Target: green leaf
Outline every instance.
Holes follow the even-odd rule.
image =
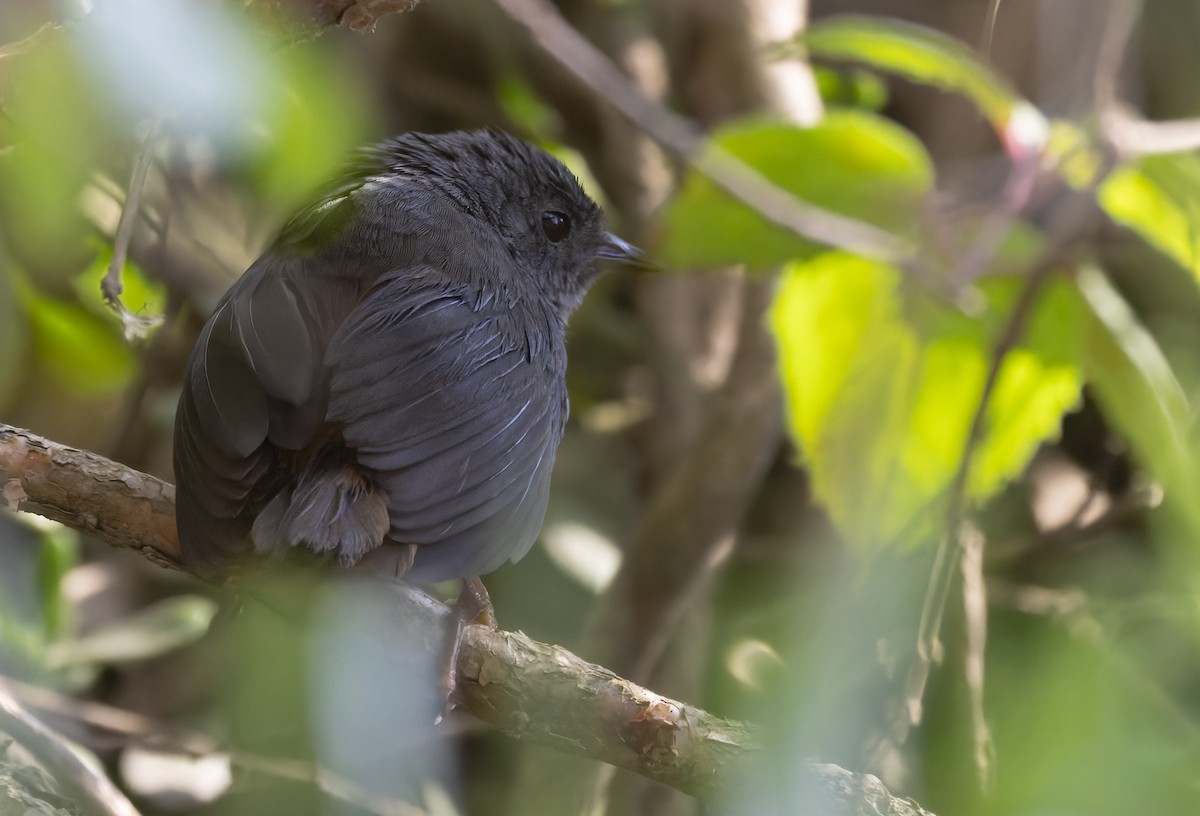
[[[194,642],[206,633],[217,610],[216,602],[200,595],[180,595],[161,601],[83,638],[53,643],[47,653],[47,663],[56,668],[95,663],[123,663],[153,658]]]
[[[829,107],[850,107],[861,108],[872,111],[882,111],[888,101],[888,88],[877,74],[862,69],[850,70],[835,70],[825,66],[813,66],[813,73],[822,101]]]
[[[259,196],[272,204],[281,212],[289,212],[309,199],[314,191],[342,170],[352,151],[364,142],[372,129],[368,103],[350,66],[338,61],[332,53],[317,41],[296,46],[277,53],[264,74],[256,78],[271,103],[262,110],[260,117],[246,120],[245,124],[252,146],[250,168]],[[260,43],[260,48],[267,50],[267,43]]]
[[[131,350],[122,340],[114,323],[93,313],[78,303],[57,300],[41,294],[26,282],[15,279],[19,297],[33,336],[35,356],[39,364],[43,364],[68,388],[80,394],[108,393],[123,387],[133,375],[136,364]]]
[[[1150,244],[1200,278],[1200,199],[1200,157],[1190,153],[1152,156],[1113,171],[1099,188],[1098,197],[1101,206],[1113,220],[1130,228]]]
[[[842,111],[829,114],[821,124],[807,129],[791,124],[758,120],[733,123],[714,134],[714,144],[748,164],[778,186],[813,204],[871,223],[898,234],[915,235],[922,201],[931,186],[934,171],[926,151],[910,133],[882,118],[865,112]],[[819,253],[825,249],[767,221],[763,216],[732,198],[705,177],[691,172],[665,214],[666,242],[658,249],[665,264],[676,267],[720,266],[741,263],[760,268]]]
[[[1200,534],[1200,511],[1195,502],[1196,490],[1200,483],[1200,451],[1193,437],[1192,406],[1161,347],[1105,275],[1096,268],[1084,268],[1077,277],[1077,284],[1087,306],[1086,335],[1084,362],[1091,388],[1108,419],[1128,442],[1140,463],[1164,488],[1168,495],[1179,499],[1171,503],[1188,524],[1194,534]]]
[[[1005,130],[1015,109],[1025,103],[1010,85],[986,65],[963,43],[936,30],[891,18],[876,18],[850,15],[827,18],[811,25],[798,41],[812,55],[825,58],[852,60],[905,77],[910,80],[962,94],[976,104],[997,130]]]
[[[860,546],[877,547],[907,542],[923,534],[957,472],[990,365],[994,340],[1011,308],[1021,281],[1014,278],[992,278],[980,285],[987,309],[981,319],[969,318],[904,287],[901,273],[893,267],[840,253],[831,253],[788,267],[769,319],[778,341],[790,429],[812,473],[816,492],[848,539]],[[968,497],[985,500],[1022,472],[1041,443],[1058,435],[1062,414],[1077,403],[1080,393],[1081,315],[1077,298],[1069,287],[1053,284],[1038,301],[1024,340],[1006,357],[985,415],[985,426],[968,479]]]
[[[76,272],[86,229],[77,207],[78,195],[111,134],[99,101],[87,86],[84,75],[63,37],[54,36],[46,38],[33,52],[18,56],[20,72],[4,102],[5,143],[0,151],[0,206],[7,249],[29,272]]]
[[[9,271],[4,265],[3,255],[0,255],[0,412],[4,412],[16,394],[19,386],[28,344],[26,340],[28,329],[14,293]]]
[[[53,526],[44,526],[40,549],[38,553],[38,580],[45,636],[49,639],[57,638],[63,634],[69,622],[72,605],[63,592],[63,583],[67,575],[79,562],[79,532],[53,522]]]

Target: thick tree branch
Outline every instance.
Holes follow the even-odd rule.
[[[522,634],[471,626],[465,632],[458,665],[459,691],[464,706],[477,717],[511,735],[616,765],[700,797],[712,796],[756,747],[751,726],[720,718],[686,704],[660,696],[557,647],[536,642]],[[21,429],[0,424],[0,480],[9,509],[42,514],[118,547],[135,549],[160,566],[182,570],[174,524],[174,486],[88,452],[53,443]],[[397,583],[397,614],[425,616],[432,628],[450,611],[441,603],[410,586]]]
[[[465,631],[457,669],[461,704],[475,716],[507,734],[624,768],[703,799],[730,789],[760,748],[752,725],[719,717],[692,706],[659,695],[555,646],[537,642],[520,633],[470,626]],[[0,481],[8,508],[45,515],[115,546],[139,551],[159,566],[181,570],[173,516],[174,488],[169,484],[94,454],[54,443],[23,430],[0,423]],[[874,777],[839,770],[831,775],[829,766],[801,766],[797,759],[797,773],[808,773],[838,807],[835,813],[925,814],[912,803],[888,795]],[[434,628],[450,611],[445,605],[408,584],[393,583],[397,616],[421,616]]]

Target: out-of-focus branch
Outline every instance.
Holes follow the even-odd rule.
[[[565,68],[664,147],[730,194],[779,226],[811,240],[883,260],[899,261],[911,254],[911,248],[901,239],[872,225],[833,213],[801,200],[778,187],[743,162],[705,139],[693,124],[644,95],[599,50],[564,20],[555,7],[545,0],[494,0],[497,6],[531,33],[533,40]]]
[[[247,0],[245,5],[253,10],[260,10],[276,18],[288,21],[297,35],[312,37],[333,26],[341,25],[360,32],[373,30],[380,18],[389,14],[406,12],[416,7],[421,0]]]
[[[457,669],[461,702],[474,716],[513,736],[625,768],[698,797],[710,798],[725,790],[758,751],[756,731],[748,724],[725,719],[657,694],[583,660],[560,647],[536,642],[520,633],[470,626],[465,629]],[[173,521],[173,488],[165,483],[94,454],[53,443],[23,430],[0,424],[0,478],[9,507],[52,517],[115,546],[136,549],[158,564],[178,568],[178,543],[172,526],[164,529],[159,519],[165,510]],[[885,812],[923,815],[924,811],[887,793],[875,778],[825,766],[805,766],[798,759],[796,772],[810,774],[840,808],[836,813]],[[448,607],[415,588],[398,581],[392,585],[398,614],[423,616],[432,626],[451,613]]]
[[[138,812],[128,799],[109,779],[89,765],[69,747],[63,739],[24,709],[2,684],[0,684],[0,732],[14,739],[46,769],[65,794],[71,797],[84,816],[138,816]]]
[[[153,157],[159,123],[157,119],[147,124],[147,129],[135,160],[130,182],[113,241],[113,255],[107,272],[100,283],[101,294],[106,303],[116,312],[121,320],[126,341],[145,337],[146,333],[161,322],[161,317],[135,315],[122,303],[123,284],[121,278],[127,257],[134,226],[138,216],[142,194]]]
[[[1120,72],[1127,47],[1135,29],[1142,6],[1140,0],[1115,0],[1106,26],[1095,81],[1095,103],[1104,139],[1119,156],[1132,157],[1189,151],[1200,148],[1200,118],[1183,119],[1158,122],[1148,121],[1119,99],[1118,90]]]

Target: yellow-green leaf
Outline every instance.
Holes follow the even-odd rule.
[[[1193,154],[1171,154],[1147,157],[1136,163],[1117,168],[1101,185],[1098,196],[1101,205],[1111,218],[1135,231],[1147,242],[1200,278],[1200,231],[1196,226],[1200,221],[1200,158]]]
[[[830,113],[822,123],[809,129],[788,123],[758,120],[736,122],[713,134],[714,144],[745,162],[779,187],[818,206],[871,223],[900,235],[915,236],[922,201],[932,184],[932,164],[922,145],[908,132],[881,117],[862,111],[842,111]],[[822,252],[821,247],[771,223],[755,211],[737,201],[700,174],[691,172],[665,214],[666,240],[658,252],[667,265],[678,267],[715,266],[740,263],[764,267]]]
[[[1022,99],[1011,86],[962,42],[933,29],[891,18],[848,15],[828,18],[814,23],[798,41],[810,54],[826,58],[852,60],[905,77],[910,80],[962,94],[976,104],[997,130],[1003,130]]]
[[[771,314],[771,324],[778,341],[790,429],[813,475],[816,492],[848,539],[861,546],[878,547],[907,541],[921,533],[955,478],[991,363],[993,342],[1010,309],[1019,281],[1011,278],[987,280],[981,287],[988,309],[981,319],[971,319],[906,288],[900,272],[891,266],[840,253],[830,253],[788,267]],[[985,500],[1022,472],[1040,444],[1058,435],[1062,415],[1080,399],[1081,379],[1077,364],[1082,340],[1080,306],[1072,289],[1056,283],[1039,298],[1024,340],[1005,359],[985,415],[985,425],[968,479],[968,497]]]

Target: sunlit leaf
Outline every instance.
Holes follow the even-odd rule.
[[[1111,218],[1135,231],[1150,244],[1196,275],[1200,277],[1200,200],[1200,157],[1190,153],[1146,157],[1137,163],[1118,168],[1103,182],[1098,195],[1100,204]]]
[[[781,122],[741,121],[714,133],[714,142],[764,175],[770,181],[806,201],[904,235],[915,235],[922,200],[931,186],[933,171],[927,152],[911,134],[887,120],[865,112],[845,111],[830,113],[822,123],[809,129]],[[734,200],[701,175],[692,172],[666,212],[666,240],[659,252],[667,265],[679,267],[745,263],[751,266],[765,266],[814,255],[822,248],[772,224],[755,211]]]
[[[835,252],[789,266],[770,317],[778,341],[791,430],[812,473],[817,493],[847,537],[861,546],[880,546],[916,535],[955,478],[985,383],[995,338],[1012,306],[1019,280],[1008,278],[987,280],[981,286],[988,308],[982,319],[968,318],[903,287],[900,271],[888,266]],[[968,479],[968,497],[985,500],[1023,470],[1041,443],[1058,436],[1062,415],[1079,401],[1081,382],[1078,367],[1081,319],[1077,300],[1067,286],[1053,285],[1039,299],[1024,340],[1005,359],[985,415],[985,425]]]
[[[811,25],[798,42],[814,56],[857,61],[920,83],[928,84],[964,95],[977,105],[998,130],[1005,129],[1014,109],[1023,102],[1013,88],[960,41],[933,29],[892,18],[877,18],[850,15],[827,18]]]
[[[53,643],[47,655],[47,663],[56,667],[93,663],[123,663],[156,657],[195,641],[207,631],[218,606],[212,599],[196,595],[181,595],[164,600],[82,638]]]
[[[888,90],[886,84],[877,75],[866,70],[835,70],[825,66],[813,66],[813,73],[822,101],[828,106],[861,108],[873,111],[880,111],[886,106],[888,99]]]

